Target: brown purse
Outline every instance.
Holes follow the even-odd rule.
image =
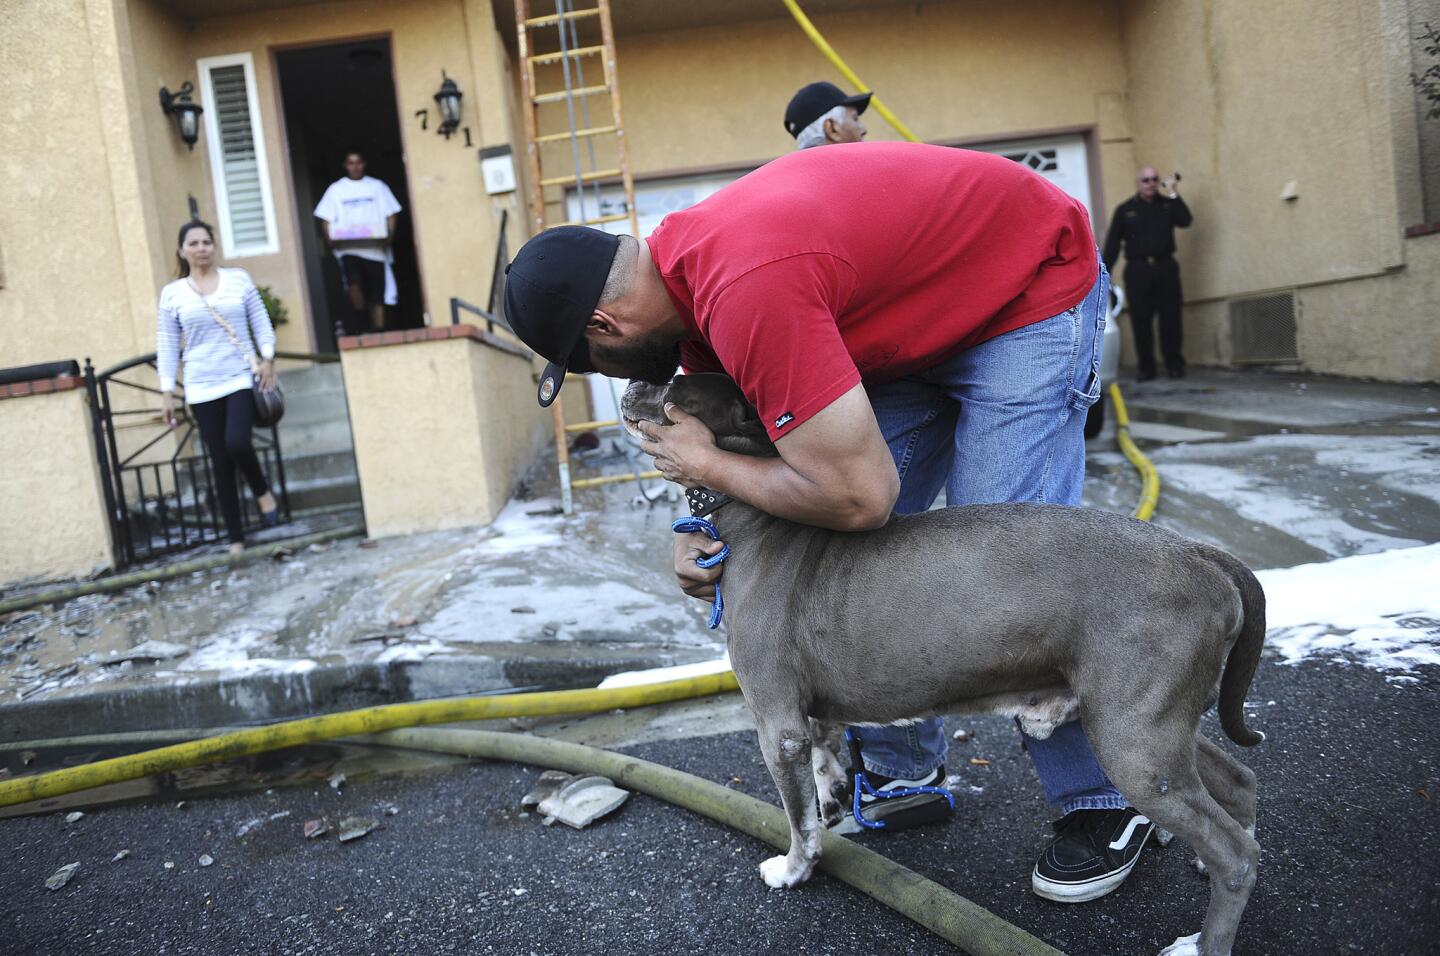
[[[277,378],[272,388],[263,388],[259,373],[260,361],[253,351],[242,345],[231,325],[197,288],[192,281],[190,285],[235,346],[250,363],[252,378],[252,393],[255,409],[255,423],[262,427],[275,426],[285,413],[285,399]]]

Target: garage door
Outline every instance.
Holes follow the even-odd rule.
[[[1026,166],[1053,182],[1071,196],[1081,201],[1091,213],[1092,223],[1096,217],[1092,204],[1087,152],[1083,135],[1075,134],[1061,137],[1009,141],[975,145],[968,148],[1002,155]]]

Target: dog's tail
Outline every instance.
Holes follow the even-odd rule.
[[[1259,663],[1266,631],[1266,599],[1261,585],[1249,568],[1228,553],[1220,565],[1227,572],[1239,592],[1243,618],[1239,636],[1231,648],[1221,677],[1218,707],[1219,718],[1226,735],[1237,744],[1248,747],[1255,746],[1265,739],[1264,734],[1250,729],[1245,724],[1244,702]]]

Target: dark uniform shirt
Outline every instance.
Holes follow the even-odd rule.
[[[1147,257],[1170,256],[1176,249],[1173,232],[1174,228],[1188,227],[1192,222],[1192,215],[1182,198],[1171,199],[1160,195],[1148,202],[1135,195],[1117,207],[1108,230],[1102,256],[1107,269],[1112,269],[1118,257],[1123,239],[1127,261],[1135,261]]]

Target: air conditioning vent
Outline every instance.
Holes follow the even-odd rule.
[[[1229,313],[1232,361],[1237,364],[1293,364],[1299,362],[1296,327],[1295,297],[1293,291],[1229,301]]]

